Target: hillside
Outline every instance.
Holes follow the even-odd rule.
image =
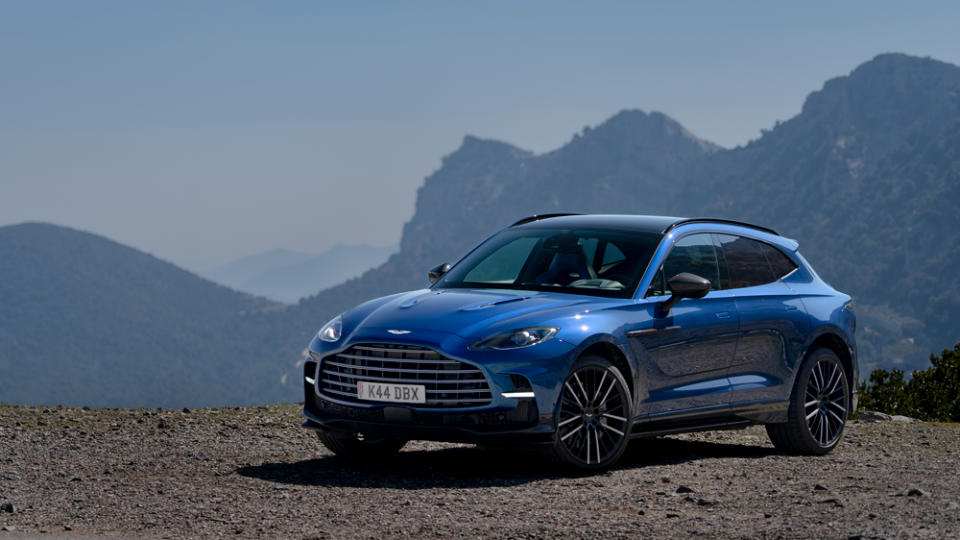
[[[301,428],[298,405],[270,407],[159,411],[20,407],[0,407],[0,455],[15,466],[0,468],[0,509],[0,529],[42,538],[47,536],[145,538],[372,538],[389,533],[390,538],[637,538],[954,538],[960,525],[958,425],[915,422],[850,423],[837,450],[824,457],[785,456],[774,451],[761,428],[681,435],[634,441],[615,469],[590,476],[566,474],[530,453],[427,442],[411,442],[393,459],[357,466],[329,454],[310,431]]]
[[[251,329],[245,314],[270,307],[268,303],[202,279],[154,257],[95,235],[49,224],[29,223],[0,229],[0,402],[28,404],[32,403],[101,406],[172,406],[251,403],[277,399],[278,370],[261,347],[262,333]]]

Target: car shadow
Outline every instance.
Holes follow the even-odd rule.
[[[239,475],[282,484],[336,487],[376,487],[413,490],[439,488],[507,487],[549,478],[573,478],[594,475],[567,471],[548,462],[535,452],[527,450],[461,446],[434,450],[409,450],[377,463],[357,463],[333,456],[290,462],[277,462],[239,467],[235,470]],[[631,469],[657,465],[676,464],[704,459],[729,457],[746,458],[761,458],[777,453],[770,447],[665,438],[633,440],[614,470]]]

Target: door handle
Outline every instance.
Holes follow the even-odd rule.
[[[788,311],[798,310],[798,307],[794,305],[788,304],[786,304],[784,308]]]
[[[720,319],[729,319],[731,316],[730,312],[726,311],[721,311],[723,312],[719,312],[715,313],[716,317]]]
[[[628,337],[635,337],[646,336],[664,332],[679,330],[681,327],[677,325],[672,325],[674,326],[670,326],[659,328],[650,328],[628,331],[627,334]]]

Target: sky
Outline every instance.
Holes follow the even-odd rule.
[[[696,135],[726,147],[744,144],[772,125],[798,114],[806,95],[882,52],[902,52],[960,64],[960,2],[336,2],[136,2],[0,0],[0,225],[42,220],[100,234],[195,271],[205,271],[239,257],[277,248],[317,253],[338,243],[396,244],[414,209],[417,189],[468,134],[505,141],[539,153],[560,147],[585,126],[595,126],[622,109],[658,110],[676,119]]]

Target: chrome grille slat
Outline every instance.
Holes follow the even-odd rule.
[[[340,400],[361,403],[376,403],[359,399],[356,394],[356,381],[364,381],[424,385],[427,402],[418,406],[447,408],[468,407],[492,403],[492,393],[483,372],[475,366],[446,357],[434,350],[410,345],[372,344],[362,344],[353,346],[342,352],[323,358],[318,365],[317,390]]]
[[[328,379],[322,379],[322,382],[330,384],[338,385],[338,386],[350,388],[356,388],[356,384],[350,383],[345,383]]]
[[[421,384],[425,382],[429,382],[440,385],[458,385],[477,384],[486,382],[484,378],[443,380],[420,379],[412,378],[377,377],[378,376],[344,373],[325,369],[321,372],[325,375],[330,375],[342,378],[349,378],[355,380],[360,380],[376,382],[393,382],[400,383]]]
[[[419,358],[403,358],[389,357],[373,356],[350,354],[341,353],[338,356],[349,359],[362,360],[375,360],[394,363],[413,363],[428,364],[451,365],[459,365],[460,362],[448,360],[444,360]]]
[[[356,397],[356,393],[343,392],[341,391],[330,389],[324,389],[324,393],[336,394],[340,396],[351,397],[355,399]]]
[[[481,371],[475,369],[471,370],[451,370],[415,369],[393,368],[380,367],[360,366],[350,364],[346,364],[327,360],[324,365],[359,370],[375,370],[379,371],[404,373],[411,372],[437,374],[478,374],[482,375]]]
[[[411,346],[382,347],[378,346],[362,345],[358,345],[351,348],[355,350],[374,352],[379,352],[393,354],[403,353],[410,354],[430,355],[438,359],[443,359],[444,357],[435,351],[428,349]]]

